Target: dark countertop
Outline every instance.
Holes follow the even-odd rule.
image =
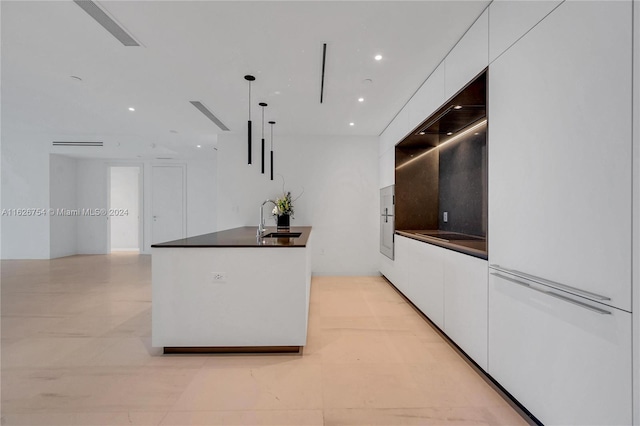
[[[488,259],[487,246],[486,238],[475,237],[459,234],[459,239],[455,238],[457,233],[433,230],[429,231],[421,230],[398,230],[396,233],[403,236],[441,247],[486,260]],[[446,239],[438,238],[439,233],[446,234]]]
[[[258,239],[256,235],[257,230],[257,226],[252,227],[247,226],[181,239],[152,245],[153,248],[204,248],[227,247],[243,248],[252,247],[265,247],[269,248],[280,247],[306,247],[311,231],[312,227],[308,226],[292,227],[288,231],[292,233],[297,232],[301,233],[300,237],[296,238],[264,238]],[[276,227],[267,227],[263,236],[276,231]]]

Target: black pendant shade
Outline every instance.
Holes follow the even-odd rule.
[[[270,161],[270,180],[274,181],[274,161],[273,140],[273,125],[277,123],[274,121],[268,121],[271,126],[271,140]]]
[[[262,129],[261,150],[261,173],[264,174],[265,172],[265,145],[264,126],[265,122],[264,121],[264,109],[267,105],[267,103],[262,102],[258,104],[262,107]]]
[[[251,75],[245,75],[244,77],[249,83],[249,105],[248,128],[248,165],[252,164],[252,132],[251,109],[251,82],[255,81],[255,77]]]

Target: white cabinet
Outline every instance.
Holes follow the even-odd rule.
[[[481,367],[487,370],[488,284],[488,266],[487,261],[452,251],[433,247],[442,251],[444,262],[444,329],[447,335]]]
[[[561,0],[551,0],[528,1],[512,0],[494,0],[489,7],[489,63],[492,62],[539,22],[558,5],[561,3]]]
[[[445,60],[445,99],[448,99],[461,89],[468,83],[488,65],[488,10],[485,10],[448,55]]]
[[[384,188],[391,185],[395,184],[395,148],[393,147],[389,149],[379,157],[379,184],[380,188]]]
[[[418,90],[407,104],[408,114],[408,125],[409,129],[413,129],[426,119],[440,107],[445,102],[444,89],[444,81],[445,77],[444,68],[444,62],[442,62],[433,72]]]
[[[392,148],[406,136],[410,130],[408,120],[408,110],[406,107],[401,110],[391,122],[380,136],[380,141],[379,154],[382,154]]]
[[[395,281],[391,280],[396,288],[406,295],[408,286],[408,279],[411,254],[410,255],[411,249],[408,238],[405,238],[395,234],[394,261],[394,275]]]
[[[409,254],[408,283],[406,296],[434,323],[440,328],[444,330],[444,284],[443,249],[423,242],[405,238],[410,249]]]
[[[630,425],[632,420],[631,367],[631,314],[620,310],[557,292],[563,299],[541,292],[547,288],[512,277],[500,278],[492,273],[489,277],[489,373],[544,424],[581,425]]]
[[[631,185],[632,181],[631,104],[631,1],[581,2],[565,1],[491,65],[489,75],[489,262],[610,298],[606,303],[627,311],[631,310]]]
[[[397,276],[396,287],[434,323],[442,330],[482,368],[487,369],[487,313],[488,307],[487,294],[487,282],[488,266],[486,261],[423,242],[396,235],[396,261],[402,259],[400,263],[404,276]]]

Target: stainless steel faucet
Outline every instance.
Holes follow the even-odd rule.
[[[261,238],[262,234],[265,230],[263,214],[263,208],[265,204],[269,202],[275,205],[276,207],[276,203],[272,200],[268,199],[264,201],[260,207],[260,220],[257,232],[257,236]]]

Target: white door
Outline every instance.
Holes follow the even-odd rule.
[[[152,244],[167,242],[185,237],[185,217],[184,170],[182,166],[152,166],[152,173]]]

